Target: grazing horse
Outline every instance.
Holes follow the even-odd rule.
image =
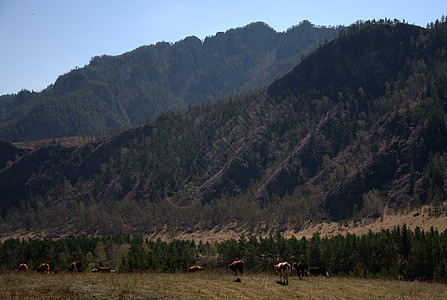
[[[293,263],[293,267],[295,268],[300,279],[301,279],[305,276],[309,276],[309,265],[305,262],[300,262],[296,263]]]
[[[81,261],[74,261],[76,262],[72,262],[68,267],[68,272],[79,271],[77,272],[82,272],[82,269],[83,265]]]
[[[242,276],[244,270],[244,266],[245,262],[242,260],[237,260],[239,261],[235,261],[228,266],[237,276],[237,272],[239,271]]]
[[[203,269],[202,267],[198,266],[191,266],[193,267],[189,267],[188,272],[193,273],[198,271],[202,271]]]
[[[310,267],[309,270],[309,274],[316,276],[321,275],[328,277],[329,277],[329,275],[327,271],[326,266],[322,266],[320,267]]]
[[[28,270],[28,266],[25,264],[23,263],[19,265],[18,270],[20,272],[24,272],[25,274]]]
[[[48,274],[50,269],[50,266],[46,263],[42,263],[37,269],[36,271],[39,273],[44,274]]]
[[[291,267],[289,263],[287,262],[283,262],[276,265],[274,265],[275,271],[276,273],[280,275],[280,282],[285,285],[288,285],[288,279],[290,275],[291,271]]]

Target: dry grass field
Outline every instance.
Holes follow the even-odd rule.
[[[379,232],[383,229],[387,229],[392,230],[398,226],[406,225],[408,229],[414,230],[417,227],[425,231],[429,231],[431,227],[441,232],[447,231],[447,215],[444,213],[438,216],[430,216],[430,206],[426,205],[418,209],[405,212],[406,213],[394,213],[386,211],[382,218],[370,219],[366,218],[356,222],[352,221],[336,222],[327,221],[319,223],[309,223],[299,230],[288,229],[281,234],[286,238],[290,238],[293,236],[299,239],[303,237],[310,238],[317,232],[324,236],[332,237],[339,234],[344,235],[348,233],[359,236],[368,234],[370,231],[375,232]],[[277,230],[274,228],[267,232],[255,232],[245,229],[236,223],[223,226],[217,226],[211,230],[198,230],[190,233],[184,232],[178,232],[174,233],[168,230],[161,230],[154,234],[146,236],[149,240],[155,240],[159,238],[166,241],[171,241],[175,238],[181,240],[210,241],[217,241],[219,242],[231,239],[238,239],[242,235],[249,236],[253,235],[265,238],[276,234]],[[10,235],[14,238],[34,237],[41,238],[45,235],[29,236],[29,232],[22,234]],[[447,211],[447,200],[442,205],[443,211]]]
[[[355,279],[335,277],[328,278],[322,277],[313,277],[308,279],[300,280],[296,277],[290,278],[288,287],[278,284],[279,277],[272,274],[245,274],[241,277],[241,282],[234,282],[235,277],[227,273],[211,272],[206,272],[190,274],[144,273],[111,273],[107,274],[91,273],[79,273],[71,274],[65,273],[41,275],[35,273],[21,274],[14,272],[0,273],[0,299],[283,299],[434,299],[444,299],[447,294],[447,285],[434,283]]]

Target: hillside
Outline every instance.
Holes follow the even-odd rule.
[[[22,91],[16,95],[5,95],[0,97],[0,139],[14,142],[57,138],[62,137],[92,135],[110,128],[127,128],[137,126],[155,118],[165,111],[174,110],[183,110],[192,105],[202,102],[212,101],[261,88],[266,88],[269,83],[283,75],[299,62],[301,58],[326,40],[331,40],[337,36],[340,28],[316,27],[306,20],[284,32],[277,32],[266,24],[258,22],[250,24],[244,27],[221,32],[202,41],[193,36],[172,44],[164,42],[142,47],[116,57],[106,56],[94,57],[88,65],[60,76],[55,83],[40,93]]]
[[[62,235],[105,234],[124,232],[154,233],[162,230],[192,232],[233,224],[250,232],[300,230],[310,221],[320,220],[337,221],[348,219],[375,218],[383,216],[384,210],[400,212],[428,205],[433,216],[440,215],[447,192],[445,161],[447,157],[446,121],[447,87],[447,24],[439,21],[430,29],[382,20],[355,24],[343,31],[337,39],[326,43],[313,52],[284,77],[272,83],[266,91],[253,92],[214,103],[201,103],[182,113],[169,112],[144,125],[76,147],[50,146],[23,154],[0,170],[1,229],[4,234],[22,230],[44,232],[51,237]]]

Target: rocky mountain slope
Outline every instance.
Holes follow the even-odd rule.
[[[251,231],[262,232],[269,230],[299,230],[310,220],[338,220],[380,217],[385,209],[398,211],[428,205],[433,215],[440,215],[447,190],[445,162],[447,158],[446,118],[447,100],[447,23],[439,22],[429,29],[387,20],[354,24],[341,33],[339,37],[322,45],[282,78],[272,83],[267,89],[212,103],[197,104],[183,113],[165,112],[153,122],[77,147],[50,146],[20,155],[0,171],[0,201],[2,232],[12,232],[24,228],[28,231],[44,231],[51,236],[63,234],[105,234],[117,232],[134,232],[153,233],[161,230],[190,232],[233,224]]]

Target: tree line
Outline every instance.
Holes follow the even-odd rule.
[[[174,240],[169,242],[160,240],[149,240],[138,234],[130,235],[124,234],[102,237],[74,237],[55,240],[49,239],[30,239],[26,240],[8,239],[0,243],[0,269],[5,270],[15,270],[20,263],[26,263],[33,271],[43,262],[49,263],[52,269],[65,270],[71,261],[80,260],[90,269],[100,266],[109,266],[121,272],[186,272],[191,265],[200,265],[207,270],[225,269],[228,264],[237,259],[244,259],[247,272],[273,272],[273,265],[282,261],[294,262],[305,261],[311,266],[325,266],[331,275],[370,278],[420,280],[432,280],[447,283],[447,231],[441,232],[432,228],[427,231],[417,228],[413,231],[404,225],[390,230],[383,230],[376,233],[370,232],[366,235],[358,236],[354,234],[340,235],[329,237],[316,233],[310,238],[286,238],[279,233],[267,237],[243,236],[219,242],[215,241]]]

